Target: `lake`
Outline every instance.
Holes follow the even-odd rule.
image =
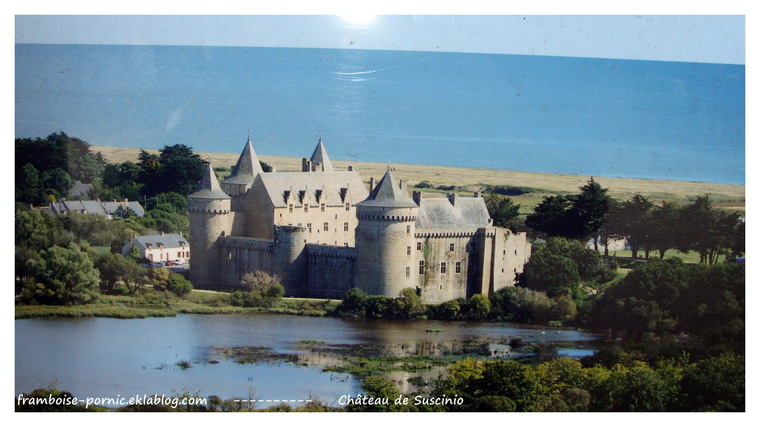
[[[514,353],[507,343],[513,338],[521,338],[527,343],[557,344],[560,354],[578,358],[591,353],[599,345],[600,335],[573,330],[530,326],[508,323],[486,323],[325,318],[256,313],[233,315],[183,315],[168,318],[124,319],[95,318],[23,319],[15,320],[15,395],[50,386],[70,392],[77,398],[110,398],[153,394],[173,396],[186,392],[204,397],[215,395],[225,399],[288,401],[293,407],[315,398],[328,405],[336,405],[340,396],[358,394],[361,390],[359,377],[324,368],[345,365],[345,355],[439,358],[445,356],[463,357],[469,354],[494,358],[512,357]],[[405,393],[416,389],[407,381],[414,376],[430,382],[445,370],[441,365],[421,372],[396,372],[387,374]],[[257,408],[273,405],[278,402],[258,402]]]

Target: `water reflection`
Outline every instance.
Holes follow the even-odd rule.
[[[69,391],[78,397],[103,397],[150,393],[173,395],[185,392],[202,396],[217,395],[223,399],[255,397],[262,400],[320,398],[324,404],[333,404],[342,395],[360,392],[360,377],[345,371],[373,358],[386,358],[395,371],[384,373],[397,383],[402,392],[424,390],[445,370],[443,363],[469,355],[494,358],[513,357],[517,353],[509,343],[517,337],[525,344],[553,344],[572,357],[581,357],[580,349],[592,351],[599,336],[571,330],[543,329],[505,323],[492,324],[456,322],[365,320],[258,314],[241,315],[185,315],[172,318],[122,319],[29,319],[16,321],[16,393],[27,393],[55,382],[56,388]]]

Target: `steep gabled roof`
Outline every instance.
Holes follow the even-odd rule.
[[[367,199],[357,205],[361,206],[402,207],[409,207],[416,208],[417,204],[397,185],[389,169],[377,185],[370,193]]]
[[[478,228],[491,226],[490,217],[484,199],[480,197],[461,197],[457,199],[455,206],[448,198],[421,198],[419,212],[417,217],[416,226],[419,229],[436,228]]]
[[[189,195],[188,198],[226,199],[231,198],[222,190],[210,163],[207,163],[204,175],[195,192]]]
[[[222,182],[226,184],[251,184],[253,181],[256,175],[264,172],[255,151],[249,138],[235,166],[233,167],[231,175]]]
[[[322,139],[320,138],[316,148],[312,155],[310,159],[312,167],[316,167],[317,163],[322,165],[321,171],[328,172],[333,172],[334,170],[333,166],[329,158],[322,142]]]
[[[314,173],[292,172],[264,173],[257,176],[251,189],[258,189],[262,187],[271,201],[272,205],[276,207],[286,207],[285,194],[292,195],[291,203],[300,204],[299,195],[301,191],[309,191],[307,198],[311,204],[317,204],[316,192],[320,191],[320,201],[325,200],[330,205],[339,205],[345,203],[356,204],[367,197],[367,189],[356,171],[340,171],[336,172],[320,172]],[[345,199],[341,196],[345,194]]]
[[[166,248],[176,248],[184,246],[189,249],[188,239],[179,234],[159,234],[157,235],[147,235],[135,237],[135,240],[145,249],[149,244],[153,247],[158,247],[160,244]]]

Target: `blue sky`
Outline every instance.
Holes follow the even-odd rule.
[[[586,16],[580,15],[535,15],[495,16],[427,15],[379,16],[353,24],[350,17],[323,15],[231,16],[16,16],[15,43],[107,44],[287,47],[295,47],[463,52],[653,60],[745,64],[745,17],[740,15],[677,15],[663,16],[641,15]]]

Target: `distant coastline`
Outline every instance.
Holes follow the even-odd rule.
[[[558,194],[575,192],[589,180],[590,176],[489,169],[413,164],[364,162],[356,162],[333,159],[334,166],[339,169],[347,169],[350,164],[357,170],[364,181],[369,181],[371,176],[378,180],[389,166],[395,168],[394,174],[400,179],[406,179],[410,188],[423,180],[437,184],[455,185],[476,191],[483,186],[497,185],[523,186],[538,189],[533,198],[552,193]],[[610,196],[625,200],[638,193],[654,200],[670,200],[682,202],[694,197],[708,195],[719,205],[728,209],[744,210],[745,185],[657,179],[627,178],[614,178],[594,175],[595,180],[609,190]],[[140,149],[128,147],[92,146],[92,152],[101,152],[110,163],[118,163],[137,160]],[[259,154],[261,160],[275,167],[280,172],[301,170],[301,157],[272,156]],[[230,168],[237,160],[239,153],[219,153],[197,152],[203,159],[209,161],[215,168]],[[518,202],[532,204],[530,200],[522,200],[523,196],[513,197]],[[159,152],[154,149],[145,149],[149,152]],[[302,156],[307,156],[311,153],[303,152]]]

